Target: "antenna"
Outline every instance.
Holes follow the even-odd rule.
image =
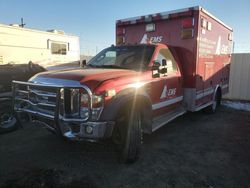
[[[22,17],[21,20],[21,24],[19,26],[23,28],[26,24],[24,22]]]

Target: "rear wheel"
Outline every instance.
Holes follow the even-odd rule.
[[[128,110],[124,112],[118,117],[116,126],[114,130],[113,137],[113,141],[115,144],[119,154],[119,158],[121,162],[128,163],[134,162],[139,158],[141,147],[142,139],[143,133],[142,135],[141,124],[141,114],[139,110],[134,110],[136,111],[131,112]]]
[[[220,90],[217,90],[216,94],[213,100],[211,105],[206,108],[205,110],[207,113],[211,113],[211,114],[216,112],[217,108],[220,106],[221,102],[221,97]]]

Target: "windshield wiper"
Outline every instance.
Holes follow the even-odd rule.
[[[95,65],[89,64],[86,66],[96,68],[107,68],[122,69],[128,69],[130,68],[120,66],[118,65]]]
[[[97,68],[101,66],[96,65],[88,64],[87,67],[92,67]]]
[[[128,69],[128,68],[117,65],[101,65],[101,67],[109,68],[122,69]]]

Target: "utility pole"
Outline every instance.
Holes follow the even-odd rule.
[[[24,22],[22,17],[21,20],[21,24],[19,26],[23,28],[26,24]]]
[[[232,48],[232,53],[234,53],[235,47],[235,41],[233,41]]]

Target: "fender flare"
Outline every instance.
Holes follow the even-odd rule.
[[[216,94],[219,89],[221,93],[221,86],[218,84],[217,84],[214,91],[213,96],[213,100],[215,100]],[[220,94],[222,95],[222,93]],[[221,96],[221,97],[222,97],[223,96]]]
[[[148,123],[150,127],[152,115],[152,104],[151,100],[149,96],[145,91],[146,90],[137,89],[137,90],[133,88],[128,88],[130,89],[126,89],[118,93],[104,108],[100,117],[100,121],[114,121],[120,111],[121,110],[128,105],[133,101],[135,96],[136,96],[136,101],[137,105],[139,103],[143,105],[143,112],[148,114],[144,116],[147,118],[143,118],[144,122],[144,126],[145,124],[146,128]]]

